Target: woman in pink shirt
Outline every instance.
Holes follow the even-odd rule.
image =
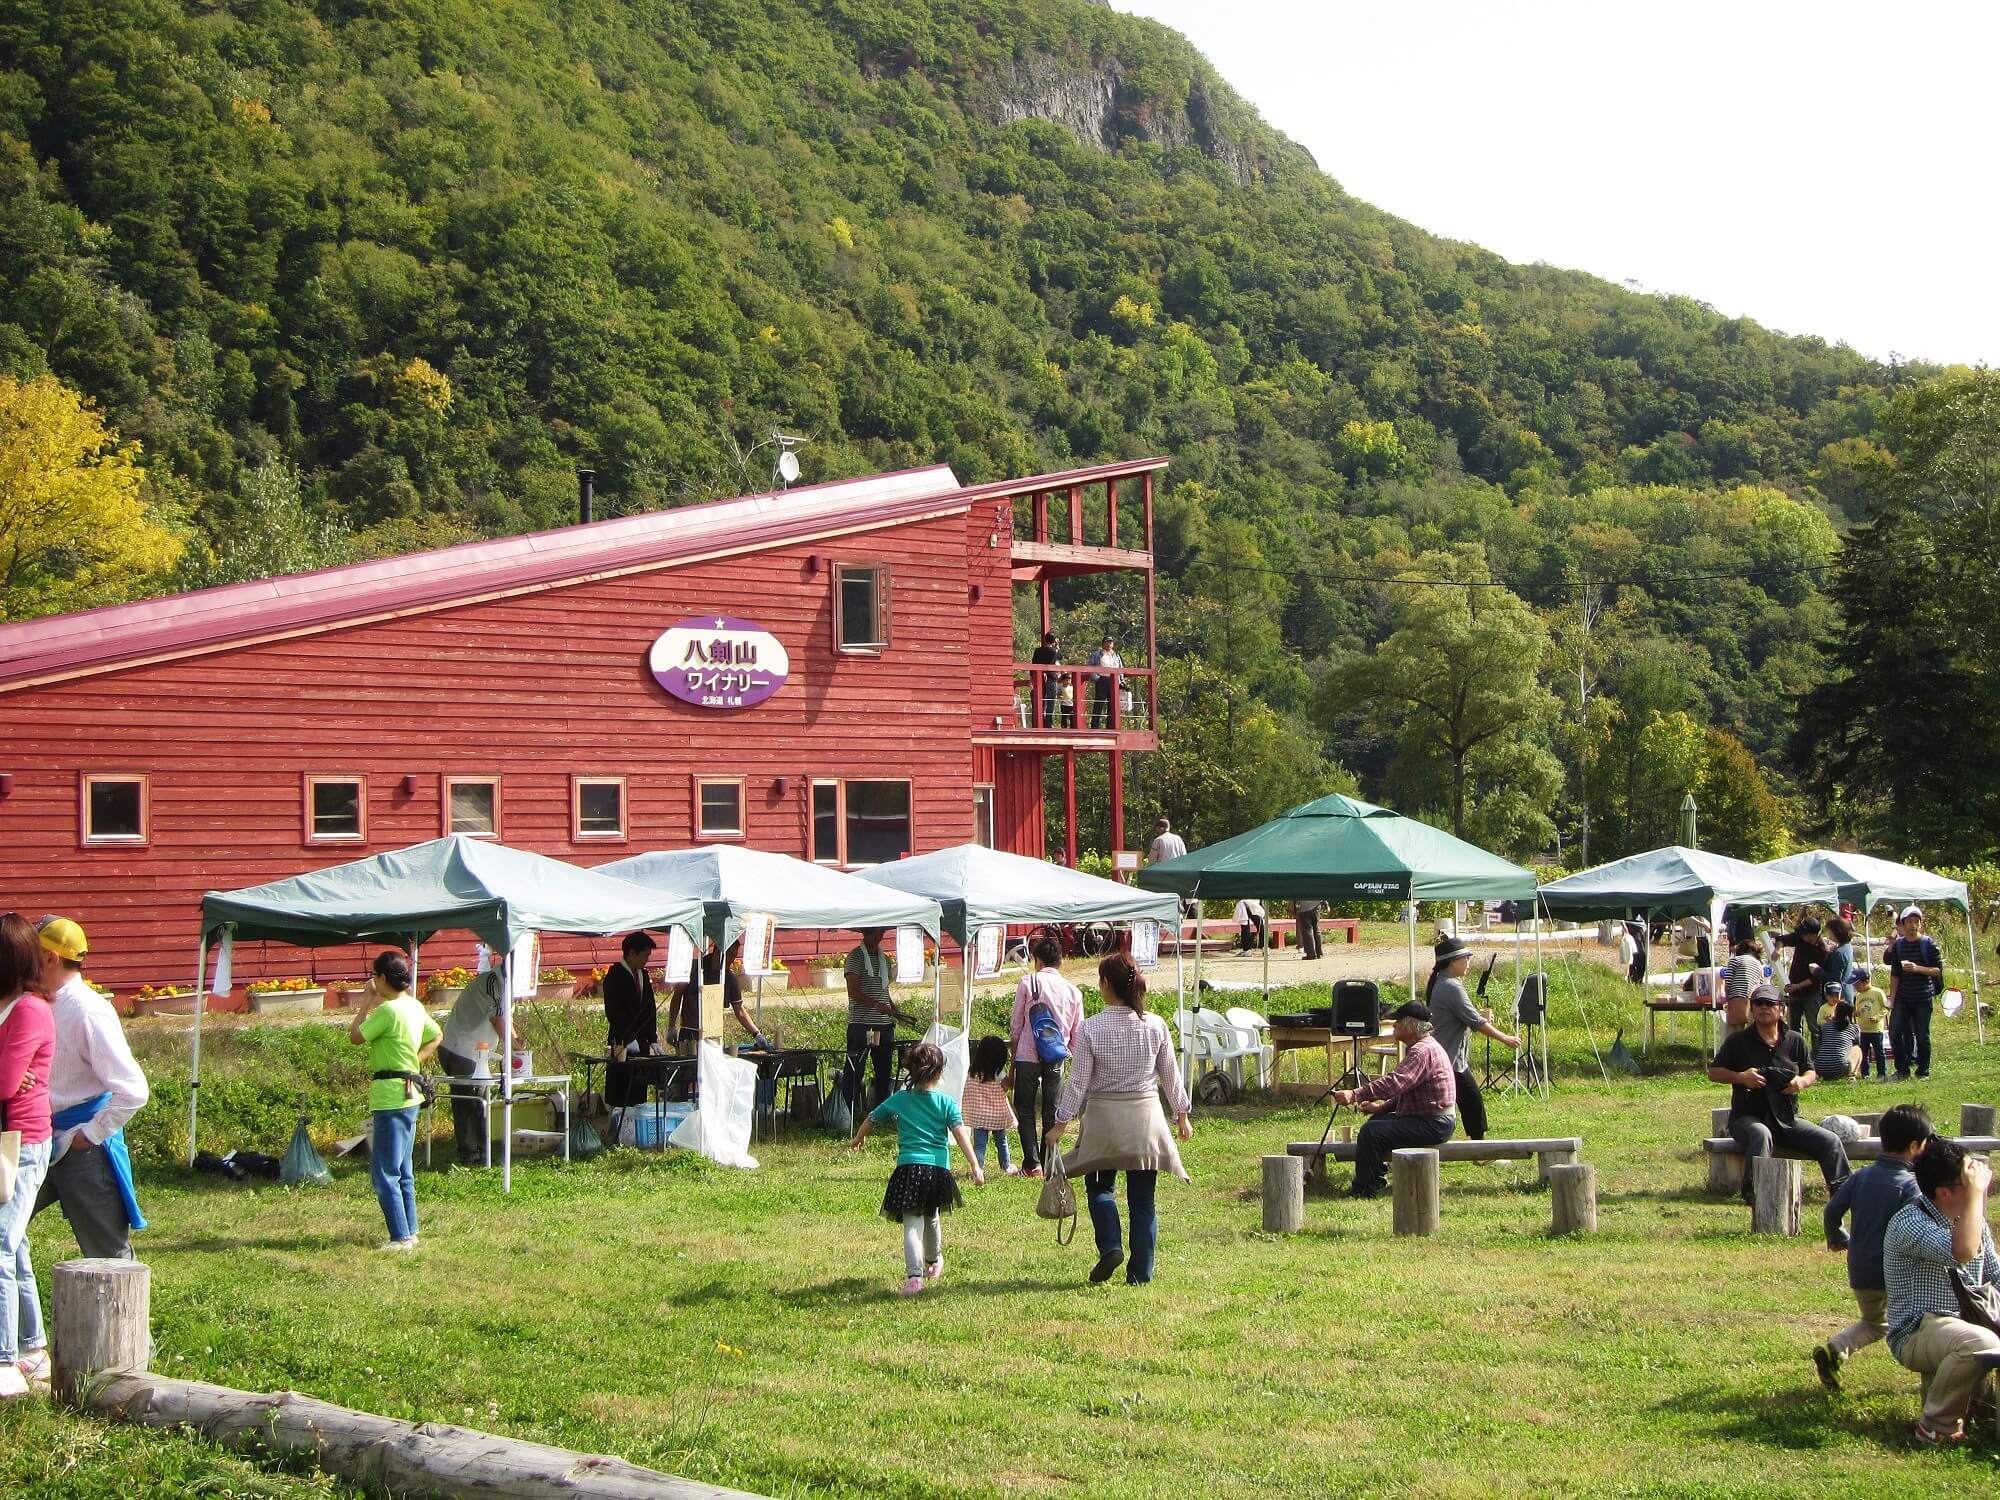
[[[1033,943],[1031,952],[1036,968],[1019,981],[1009,1027],[1009,1042],[1013,1059],[1014,1107],[1022,1143],[1024,1177],[1041,1178],[1041,1136],[1053,1127],[1064,1062],[1074,1051],[1082,1020],[1081,992],[1060,973],[1062,950],[1054,937],[1044,932]],[[1046,1059],[1036,1037],[1035,1012],[1046,1011],[1053,1021],[1052,1029],[1045,1021],[1043,1029],[1059,1038],[1060,1055]],[[1041,1130],[1035,1128],[1038,1102]]]
[[[31,1382],[46,1383],[49,1363],[27,1236],[28,1224],[48,1163],[52,1136],[49,1079],[55,1044],[53,1016],[44,998],[29,992],[41,969],[41,952],[34,925],[14,912],[0,916],[0,1129],[21,1132],[19,1172],[10,1199],[0,1206],[0,1400],[25,1395]]]

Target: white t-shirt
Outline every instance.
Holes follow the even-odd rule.
[[[1148,854],[1148,864],[1158,864],[1170,859],[1182,857],[1187,853],[1187,848],[1183,839],[1175,833],[1167,832],[1158,836],[1152,841]]]
[[[149,1101],[149,1084],[132,1054],[114,1007],[76,972],[53,995],[51,1009],[56,1041],[48,1079],[51,1111],[57,1113],[108,1091],[112,1097],[105,1109],[75,1132],[97,1145],[119,1130]]]
[[[1234,918],[1238,925],[1252,924],[1266,915],[1259,899],[1238,900],[1234,910]]]

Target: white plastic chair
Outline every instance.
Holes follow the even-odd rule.
[[[1229,1023],[1240,1032],[1248,1032],[1254,1040],[1258,1051],[1256,1085],[1268,1089],[1275,1074],[1275,1050],[1268,1042],[1269,1020],[1259,1013],[1246,1007],[1228,1007],[1224,1014]]]
[[[1232,1024],[1227,1012],[1204,1008],[1192,1011],[1183,1008],[1177,1014],[1177,1027],[1189,1050],[1193,1078],[1197,1081],[1205,1071],[1224,1072],[1239,1089],[1243,1086],[1242,1059],[1253,1056],[1262,1067],[1264,1050],[1262,1031]]]

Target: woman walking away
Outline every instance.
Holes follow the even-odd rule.
[[[0,1207],[0,1400],[25,1395],[32,1384],[45,1384],[49,1378],[49,1362],[27,1232],[36,1199],[48,1166],[52,1133],[49,1079],[55,1044],[54,1018],[44,998],[30,991],[41,969],[41,950],[34,926],[16,912],[0,916],[0,1131],[20,1131],[19,1167],[11,1196]]]
[[[1164,1021],[1146,1013],[1146,983],[1127,954],[1115,953],[1101,961],[1098,978],[1106,1007],[1080,1027],[1071,1077],[1057,1109],[1057,1124],[1045,1134],[1049,1150],[1058,1147],[1069,1121],[1084,1118],[1076,1148],[1066,1163],[1066,1171],[1083,1174],[1099,1257],[1089,1276],[1094,1284],[1107,1280],[1126,1259],[1115,1194],[1117,1172],[1124,1170],[1131,1235],[1127,1282],[1140,1285],[1152,1279],[1157,1241],[1156,1182],[1162,1168],[1187,1181],[1174,1139],[1191,1139],[1190,1102],[1177,1067],[1172,1041]],[[1163,1098],[1176,1121],[1171,1133],[1160,1107]]]
[[[1014,1063],[1014,1111],[1018,1118],[1023,1150],[1023,1175],[1034,1179],[1042,1175],[1040,1140],[1054,1125],[1064,1062],[1073,1052],[1083,1016],[1080,992],[1060,973],[1061,949],[1054,937],[1044,932],[1031,947],[1036,969],[1019,981],[1008,1028]],[[1035,1127],[1039,1104],[1040,1130]]]
[[[387,1224],[389,1239],[382,1249],[409,1250],[417,1245],[418,1225],[413,1172],[414,1131],[421,1101],[420,1066],[437,1048],[442,1031],[410,991],[412,971],[406,955],[392,950],[380,953],[373,964],[364,1007],[350,1027],[350,1041],[367,1046],[372,1077],[369,1098],[372,1120],[370,1175]]]
[[[911,1086],[893,1094],[861,1121],[849,1149],[860,1151],[873,1125],[894,1119],[898,1135],[898,1160],[885,1191],[880,1212],[903,1225],[905,1277],[899,1293],[912,1297],[941,1277],[944,1267],[941,1246],[941,1215],[963,1201],[950,1167],[950,1145],[954,1138],[971,1162],[974,1184],[982,1186],[985,1180],[957,1101],[937,1088],[944,1066],[942,1051],[932,1043],[919,1043],[909,1050],[905,1062]]]
[[[997,1143],[998,1163],[1004,1175],[1014,1175],[1008,1132],[1017,1127],[1018,1120],[1008,1101],[1003,1079],[1008,1067],[1009,1057],[1006,1039],[995,1035],[980,1038],[971,1051],[963,1107],[965,1122],[972,1129],[973,1158],[983,1171],[989,1136]]]

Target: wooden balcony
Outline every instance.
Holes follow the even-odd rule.
[[[1152,669],[1124,667],[1108,669],[1066,664],[1052,667],[1015,662],[1014,720],[973,732],[974,743],[1017,748],[1042,748],[1079,751],[1144,751],[1158,748],[1156,678]]]

